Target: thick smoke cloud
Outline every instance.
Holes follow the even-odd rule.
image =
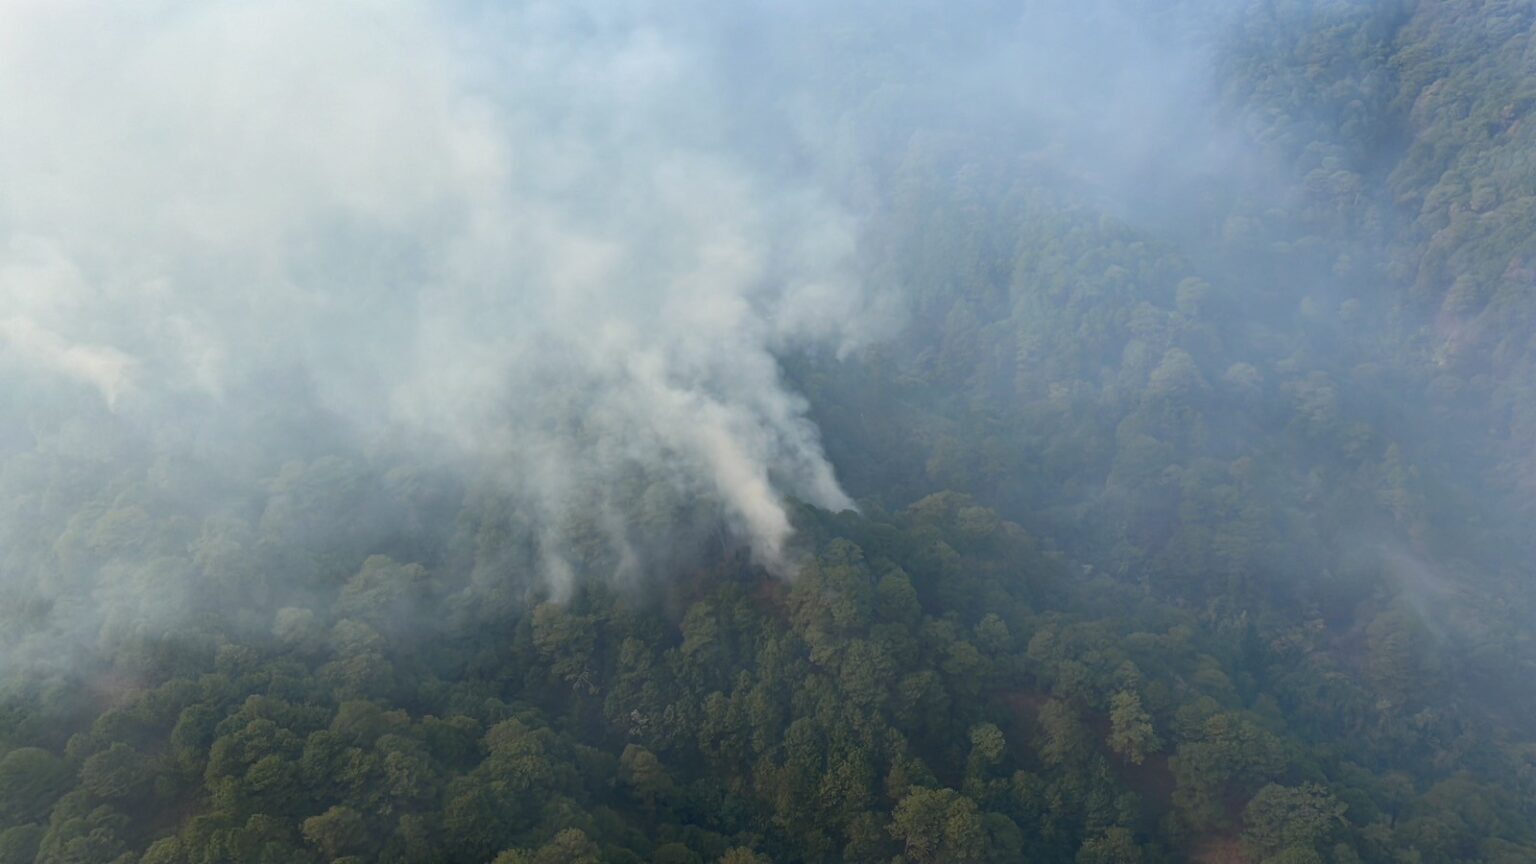
[[[323,406],[365,440],[409,441],[507,485],[539,525],[549,576],[564,579],[563,535],[571,513],[605,513],[603,534],[628,570],[644,565],[637,500],[663,518],[712,508],[770,567],[782,565],[791,531],[783,500],[788,494],[834,510],[849,507],[798,397],[782,382],[775,353],[814,346],[846,352],[878,330],[859,277],[858,225],[822,192],[735,145],[728,94],[715,85],[720,58],[644,4],[525,3],[512,9],[405,2],[8,2],[0,14],[0,369],[8,377],[93,389],[118,416],[145,425],[168,422],[164,406],[178,405],[178,424],[227,410],[273,370],[303,370]]]

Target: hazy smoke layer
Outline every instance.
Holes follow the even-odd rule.
[[[327,406],[367,435],[423,441],[482,471],[494,465],[549,537],[546,558],[559,576],[569,513],[606,513],[605,540],[635,567],[637,505],[659,518],[712,507],[771,565],[780,560],[790,529],[780,496],[790,493],[827,508],[849,507],[798,398],[781,383],[774,352],[806,343],[849,348],[870,324],[854,273],[855,226],[820,194],[739,154],[726,120],[732,110],[698,41],[635,3],[531,3],[494,11],[411,2],[21,2],[0,7],[0,373],[93,387],[119,414],[156,422],[156,405],[193,402],[212,410],[266,371],[301,367]]]

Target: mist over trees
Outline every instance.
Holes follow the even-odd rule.
[[[299,862],[1076,862],[1536,862],[1536,299],[1536,7],[1494,0],[877,3],[174,3],[21,2],[0,7],[0,746],[0,864]]]

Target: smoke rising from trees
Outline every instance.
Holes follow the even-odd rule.
[[[654,26],[642,10],[599,4],[530,4],[510,10],[442,9],[419,3],[64,3],[8,4],[0,24],[0,101],[8,107],[0,156],[6,242],[0,258],[0,331],[6,375],[41,376],[95,390],[112,410],[147,425],[202,422],[231,398],[263,398],[251,382],[278,369],[303,374],[323,407],[361,439],[406,438],[478,473],[498,473],[540,523],[552,577],[564,568],[558,537],[574,512],[608,512],[606,542],[634,563],[637,494],[662,522],[709,503],[767,566],[782,567],[790,532],[784,495],[834,509],[850,508],[798,397],[783,384],[773,352],[817,346],[846,351],[879,330],[860,278],[855,220],[812,186],[754,163],[730,147],[726,96],[711,86],[713,61],[682,33]]]

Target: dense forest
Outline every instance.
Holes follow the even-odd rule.
[[[766,443],[741,429],[730,399],[628,389],[655,350],[621,366],[536,365],[532,352],[572,353],[556,340],[516,354],[502,446],[423,447],[421,429],[481,432],[478,418],[374,435],[320,369],[391,363],[392,345],[331,367],[322,351],[267,363],[224,385],[212,414],[187,390],[135,394],[97,373],[116,353],[54,346],[20,311],[42,268],[22,261],[29,185],[0,174],[0,406],[0,864],[239,864],[394,862],[573,864],[1335,862],[1536,862],[1536,334],[1536,5],[1516,0],[1257,0],[1233,3],[944,4],[902,0],[825,12],[807,3],[747,3],[731,13],[685,3],[641,27],[577,3],[573,29],[625,62],[570,75],[630,95],[661,32],[684,33],[715,77],[708,98],[741,103],[707,134],[773,178],[800,177],[853,217],[848,265],[868,287],[870,332],[858,341],[668,334],[709,395],[736,385],[774,388],[744,414],[783,431]],[[622,123],[587,194],[640,222],[673,220],[675,202],[613,178],[651,170],[615,149],[653,145]],[[783,511],[687,478],[727,475],[738,452],[775,452],[764,474]],[[313,242],[357,246],[377,269],[424,270],[414,254],[376,248],[343,224],[315,224]],[[707,306],[688,326],[733,319],[698,294],[625,313],[641,332],[667,329],[656,317]],[[836,222],[788,193],[748,223]],[[699,234],[760,186],[720,181],[721,210],[687,211]],[[533,150],[540,195],[589,154],[550,156]],[[738,339],[764,345],[766,363],[705,360]],[[288,278],[366,283],[378,274],[293,266]],[[576,478],[553,518],[540,463]],[[852,308],[816,294],[800,336]],[[428,391],[448,391],[484,351],[441,366]],[[597,127],[582,105],[558,108],[562,137]],[[697,422],[674,427],[643,403],[674,398]],[[265,226],[203,211],[209,232]],[[694,108],[666,103],[661,123],[689,125]],[[0,108],[28,79],[0,70]],[[799,261],[832,255],[816,242],[794,239]],[[267,323],[255,301],[219,311]],[[182,339],[171,317],[145,343]],[[573,302],[623,305],[622,292]],[[667,226],[633,229],[650,245]]]

